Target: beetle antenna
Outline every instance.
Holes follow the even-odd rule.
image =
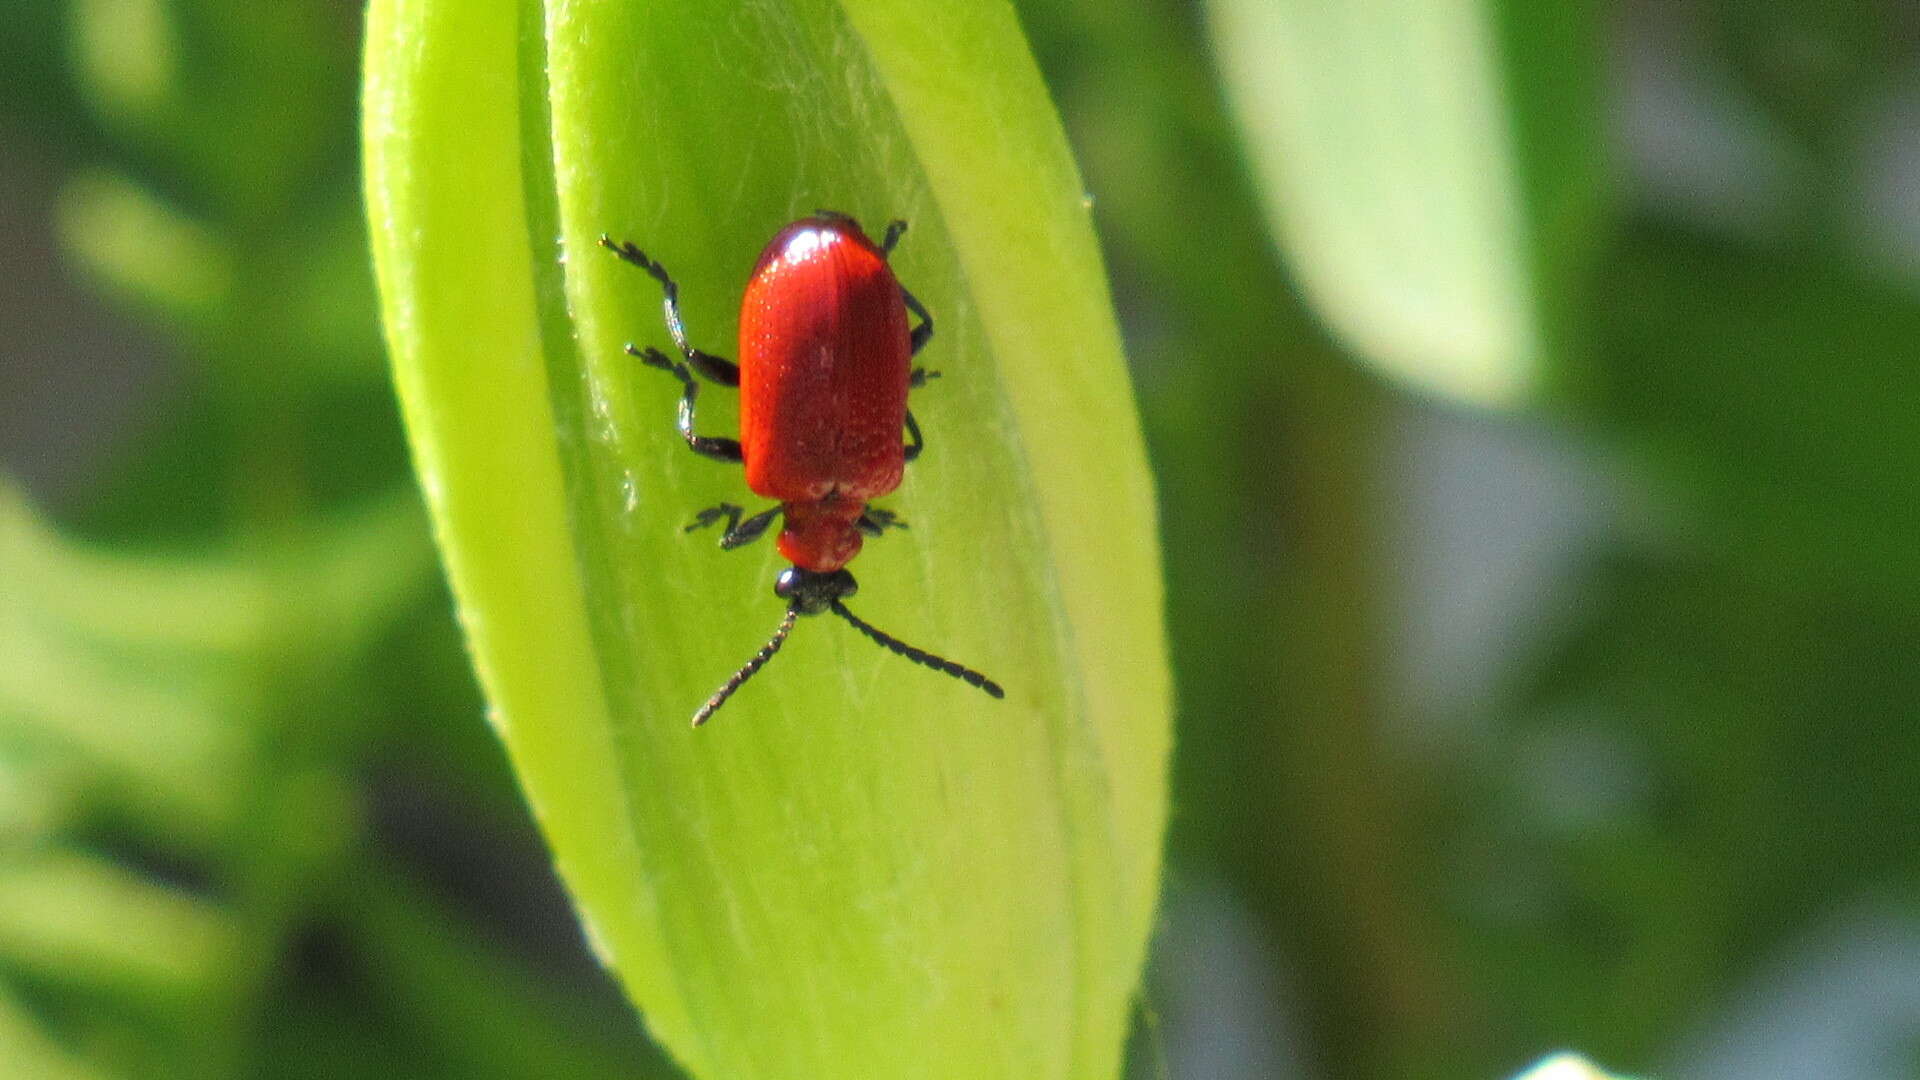
[[[797,605],[790,605],[779,626],[767,643],[720,687],[696,713],[692,719],[692,725],[696,728],[705,724],[717,710],[779,651],[796,622],[799,612]]]
[[[879,645],[911,661],[950,675],[980,689],[996,700],[1005,697],[1003,688],[981,673],[902,642],[865,622],[851,612],[837,597],[830,601],[831,610]]]

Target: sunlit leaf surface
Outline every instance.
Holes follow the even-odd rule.
[[[695,5],[394,3],[373,6],[368,77],[369,192],[390,338],[418,465],[494,715],[596,945],[642,1007],[652,1030],[696,1076],[923,1076],[1106,1077],[1114,1074],[1156,891],[1168,713],[1151,491],[1080,186],[1010,11],[1001,4]],[[817,207],[913,223],[894,264],[939,325],[924,361],[944,375],[914,397],[929,447],[887,506],[912,524],[860,556],[857,612],[888,631],[988,672],[1009,691],[1003,703],[882,652],[841,624],[813,619],[706,730],[688,731],[687,716],[778,622],[770,544],[726,554],[680,529],[700,507],[748,497],[738,472],[689,455],[670,425],[678,384],[623,355],[625,341],[668,347],[655,283],[593,246],[601,231],[640,243],[679,278],[690,333],[705,349],[730,354],[739,290],[758,250],[782,223]],[[702,397],[701,427],[725,432],[734,416],[723,392]]]

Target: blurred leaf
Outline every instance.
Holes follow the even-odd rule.
[[[543,1079],[586,1058],[599,1017],[523,995],[517,968],[485,947],[427,934],[448,912],[423,902],[405,929],[434,947],[469,949],[448,984],[490,1004],[483,1016],[430,999],[404,1011],[347,991],[336,964],[338,891],[365,888],[367,760],[414,734],[455,726],[486,739],[457,647],[443,636],[404,657],[378,656],[400,612],[445,621],[447,604],[422,596],[433,558],[413,489],[396,487],[407,461],[380,349],[354,155],[354,73],[362,8],[329,0],[19,0],[0,21],[0,56],[13,79],[0,118],[45,140],[7,139],[30,179],[85,161],[66,183],[54,226],[109,299],[141,307],[170,354],[156,361],[138,335],[97,365],[108,378],[84,392],[124,403],[129,448],[102,492],[56,491],[57,527],[0,484],[0,887],[10,911],[0,927],[0,979],[21,989],[20,1023],[0,1001],[0,1076],[76,1077],[55,1046],[104,1071],[139,1078],[328,1075]],[[496,1038],[457,1040],[423,1073],[419,1046],[455,1025],[485,1023]],[[488,844],[485,825],[459,821],[441,847]],[[621,1051],[642,1040],[622,1002],[601,995],[619,1025]],[[517,879],[548,880],[524,859],[498,865]],[[12,198],[12,226],[35,242],[41,230],[17,216],[27,200]],[[391,953],[357,956],[377,983]],[[390,685],[369,680],[365,660],[387,664]],[[79,417],[73,445],[103,435]],[[60,303],[48,320],[94,317]]]
[[[32,846],[77,819],[83,778],[71,763],[51,760],[55,755],[24,752],[16,747],[0,755],[0,851]]]
[[[126,297],[180,321],[200,322],[229,294],[234,270],[225,244],[203,227],[160,203],[153,194],[125,178],[105,173],[84,174],[69,183],[60,206],[63,238],[85,266]]]
[[[378,306],[368,249],[364,210],[358,200],[343,200],[315,213],[307,228],[301,228],[301,244],[285,252],[284,276],[288,283],[285,337],[303,343],[312,354],[319,375],[336,377],[342,385],[357,387],[377,382],[386,396],[378,415],[380,426],[398,443],[398,418],[393,406],[378,319]],[[394,461],[377,454],[375,459],[386,468],[384,478],[390,480],[405,471],[404,456]]]
[[[1639,231],[1607,264],[1600,320],[1610,365],[1604,405],[1608,422],[1634,440],[1640,462],[1672,497],[1697,544],[1726,547],[1809,580],[1863,584],[1920,598],[1920,504],[1911,484],[1920,466],[1920,300],[1831,264],[1743,252],[1649,228]]]
[[[1745,88],[1757,96],[1773,118],[1784,124],[1805,149],[1838,157],[1850,154],[1864,105],[1885,88],[1888,78],[1904,69],[1912,54],[1912,32],[1902,32],[1902,21],[1912,24],[1912,7],[1897,0],[1714,0],[1709,9],[1719,16],[1713,23]]]
[[[209,781],[237,771],[248,731],[240,719],[247,686],[232,670],[231,657],[252,647],[265,627],[260,581],[237,567],[112,556],[67,545],[40,521],[10,487],[0,487],[0,584],[11,601],[0,608],[0,732],[16,753],[23,742],[78,756],[125,800],[177,839],[205,836],[232,812],[234,789]]]
[[[1191,6],[1166,0],[1054,1],[1021,5],[1082,156],[1114,270],[1157,474],[1168,568],[1169,619],[1181,707],[1171,846],[1183,881],[1231,888],[1287,964],[1289,1049],[1307,1071],[1326,1076],[1447,1076],[1430,1059],[1443,1054],[1456,1075],[1484,1079],[1505,1056],[1462,1064],[1485,1039],[1430,920],[1415,823],[1399,818],[1405,776],[1383,734],[1375,682],[1386,609],[1381,593],[1383,437],[1400,416],[1383,408],[1386,388],[1318,341],[1280,269],[1210,68],[1165,61],[1208,49]]]
[[[1334,4],[1292,0],[1211,0],[1213,39],[1273,225],[1310,302],[1356,354],[1422,389],[1485,405],[1513,405],[1565,383],[1578,338],[1576,297],[1594,247],[1601,193],[1597,17],[1590,3],[1536,4],[1521,0],[1368,0]]]
[[[414,496],[405,491],[332,523],[331,531],[307,543],[292,540],[267,558],[142,556],[73,542],[53,531],[10,487],[0,483],[0,586],[11,601],[0,608],[0,739],[12,754],[36,745],[85,762],[92,796],[127,805],[130,820],[177,843],[201,844],[234,815],[246,790],[257,727],[258,668],[270,662],[285,670],[299,657],[336,664],[373,635],[426,580],[431,565]],[[282,651],[291,636],[298,651]]]
[[[105,126],[123,140],[122,154],[151,164],[152,178],[182,205],[209,218],[256,228],[284,212],[285,205],[320,174],[328,157],[347,149],[350,120],[336,104],[347,100],[354,23],[343,9],[324,3],[253,4],[250,0],[84,0],[68,16],[75,72]]]
[[[0,909],[8,914],[0,923],[0,958],[42,979],[93,986],[164,1007],[168,1011],[202,1009],[237,959],[238,936],[230,919],[208,905],[101,860],[71,852],[49,851],[0,857]]]
[[[390,870],[376,867],[370,876],[378,886],[359,890],[348,902],[346,915],[359,947],[377,967],[370,980],[372,992],[449,1062],[448,1074],[465,1078],[524,1077],[546,1080],[608,1080],[673,1077],[678,1075],[630,1024],[604,1033],[585,1023],[580,1002],[563,996],[554,986],[527,977],[489,943],[467,931],[430,894]]]
[[[82,115],[66,64],[64,22],[73,5],[71,0],[11,0],[5,20],[0,18],[0,69],[8,74],[7,94],[0,96],[0,123],[7,127],[9,155],[20,155],[12,160],[25,162],[42,155],[78,154],[97,137]],[[35,139],[21,137],[29,132]]]
[[[1167,715],[1150,493],[1081,190],[1010,12],[1001,5],[804,4],[797,9],[569,4],[528,23],[514,4],[375,4],[367,97],[369,191],[389,332],[418,463],[494,715],[597,945],[647,1011],[651,1027],[697,1075],[919,1075],[933,1059],[958,1076],[1113,1076],[1156,889]],[[654,285],[592,246],[601,230],[636,239],[675,270],[694,337],[722,353],[751,257],[780,224],[817,206],[915,222],[896,263],[941,324],[930,358],[947,376],[917,399],[931,447],[896,500],[914,531],[863,558],[864,612],[889,629],[990,672],[1011,691],[1003,704],[888,656],[839,627],[811,624],[708,731],[688,733],[685,717],[772,629],[771,553],[724,558],[678,531],[693,510],[740,491],[738,476],[690,459],[669,425],[678,388],[621,354],[623,340],[663,342]],[[703,424],[725,423],[724,395],[708,394]]]
[[[108,1080],[108,1074],[93,1069],[61,1048],[49,1032],[42,1029],[26,1009],[0,987],[0,1067],[7,1075],[38,1080]]]
[[[1840,590],[1761,564],[1640,559],[1610,561],[1577,585],[1586,618],[1540,658],[1482,765],[1486,790],[1444,799],[1470,820],[1464,833],[1437,843],[1477,946],[1475,961],[1504,1012],[1499,1027],[1514,1044],[1567,1040],[1616,1061],[1653,1061],[1756,955],[1848,899],[1903,888],[1920,866],[1920,821],[1909,810],[1920,781],[1920,616],[1898,599],[1864,589]]]
[[[96,107],[107,114],[148,113],[161,108],[177,81],[181,50],[173,15],[165,0],[81,0],[71,6],[77,66],[93,76],[90,86],[96,96]]]

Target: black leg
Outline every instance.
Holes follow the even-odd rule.
[[[869,505],[855,523],[856,529],[869,536],[881,536],[887,528],[908,528],[907,523],[898,519],[894,512]]]
[[[694,521],[683,528],[683,532],[689,533],[711,525],[723,518],[727,521],[726,531],[730,532],[738,525],[740,517],[744,512],[744,508],[734,504],[724,502],[699,511]]]
[[[914,295],[902,286],[903,300],[908,309],[921,320],[920,324],[910,331],[910,354],[917,354],[930,339],[933,333],[933,321],[927,310]],[[905,221],[896,219],[889,224],[881,245],[882,256],[889,256],[908,226]]]
[[[603,233],[598,242],[624,261],[645,271],[657,281],[663,289],[665,320],[673,341],[691,369],[710,381],[723,386],[737,386],[739,381],[738,367],[733,362],[694,348],[688,339],[678,307],[678,287],[662,265],[650,258],[634,244],[626,241],[617,242]]]
[[[922,387],[930,380],[941,377],[941,372],[921,367],[915,367],[910,371],[909,389],[917,389]]]
[[[753,542],[761,537],[772,523],[784,510],[784,505],[777,505],[742,521],[743,507],[725,502],[698,512],[695,521],[682,530],[688,533],[710,525],[724,518],[727,523],[719,545],[724,550],[731,550]]]
[[[927,343],[933,335],[933,321],[927,310],[914,295],[902,286],[902,293],[906,308],[921,320],[920,324],[912,329],[910,335],[910,355],[916,355]]]
[[[905,426],[910,440],[903,446],[903,456],[905,461],[910,462],[916,459],[924,448],[924,440],[919,427],[912,413],[909,409],[905,415]]]
[[[677,412],[677,429],[690,448],[698,454],[719,461],[738,464],[744,462],[739,441],[729,438],[700,436],[695,433],[695,409],[699,387],[685,365],[673,362],[664,354],[653,348],[641,349],[629,344],[625,350],[646,365],[668,372],[683,384],[683,393]]]

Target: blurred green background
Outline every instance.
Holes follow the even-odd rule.
[[[1920,1077],[1920,280],[1920,13],[1898,2],[1352,3],[1344,23],[1301,3],[1024,0],[1019,7],[1077,148],[1107,253],[1160,489],[1180,711],[1169,878],[1135,1045],[1135,1075],[1181,1079],[1499,1077],[1562,1045],[1621,1070],[1690,1079]],[[0,1075],[26,1077],[672,1077],[584,948],[482,714],[414,494],[381,351],[355,173],[359,5],[341,0],[8,0],[0,34],[0,596]],[[1478,180],[1505,176],[1522,220],[1520,347],[1465,352],[1525,374],[1516,384],[1450,377],[1444,324],[1410,338],[1337,289],[1351,237],[1313,227],[1313,194],[1341,195],[1368,134],[1302,113],[1353,75],[1404,75],[1417,94],[1354,83],[1356,110],[1434,144],[1370,166],[1382,207],[1354,196],[1389,245],[1446,213],[1472,226]],[[1446,80],[1475,70],[1441,32],[1455,15],[1492,28],[1497,135],[1482,146],[1448,142]],[[1498,261],[1501,241],[1464,227],[1452,251],[1416,252],[1406,272],[1448,284]],[[1264,81],[1266,48],[1323,61],[1293,83]]]

